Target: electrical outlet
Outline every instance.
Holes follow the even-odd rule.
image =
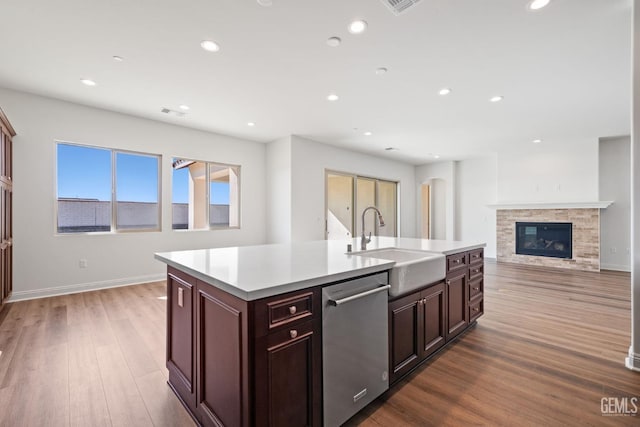
[[[87,259],[80,259],[79,262],[79,268],[86,268],[88,267],[88,263]]]

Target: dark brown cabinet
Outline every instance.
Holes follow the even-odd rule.
[[[484,292],[484,254],[483,249],[477,249],[469,252],[468,287],[468,319],[469,323],[472,323],[484,313],[484,302],[483,298]]]
[[[447,339],[454,337],[465,329],[469,323],[467,309],[467,272],[455,270],[454,272],[448,274],[446,279],[447,295],[447,308],[448,312],[447,323]]]
[[[280,426],[301,425],[316,426],[322,423],[321,348],[321,304],[320,287],[255,301],[245,301],[169,266],[167,281],[167,365],[170,385],[196,420],[203,426],[242,426],[259,425]]]
[[[419,291],[389,301],[389,345],[390,383],[396,382],[465,330],[484,313],[483,296],[484,276],[483,249],[474,250],[450,255],[446,257],[446,281],[427,286]]]
[[[195,279],[173,268],[169,268],[167,279],[167,366],[169,373],[169,382],[191,409],[195,411],[194,367],[195,363],[194,340],[193,296],[195,289]]]
[[[248,350],[250,343],[248,319],[248,303],[201,281],[197,281],[195,315],[196,341],[195,345],[196,359],[195,381],[196,385],[196,418],[205,426],[247,426],[251,424],[250,406],[251,401],[250,392],[251,371],[249,365],[249,355]]]
[[[256,371],[262,373],[256,380],[256,426],[305,426],[320,425],[321,421],[321,340],[318,322],[308,321],[288,329],[259,338],[256,343]]]
[[[400,298],[389,302],[389,343],[390,365],[390,379],[392,383],[403,376],[445,344],[446,301],[444,283],[438,283],[418,292]]]
[[[13,145],[12,138],[17,134],[0,108],[0,307],[12,293],[12,268],[13,248],[12,231],[13,167],[12,155]]]
[[[255,364],[256,373],[255,384],[256,426],[319,426],[322,421],[322,342],[321,333],[322,325],[320,288],[313,289],[272,297],[257,301],[254,306],[256,335]]]

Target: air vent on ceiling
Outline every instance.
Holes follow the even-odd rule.
[[[184,117],[185,115],[185,113],[180,111],[173,110],[166,108],[162,108],[160,111],[165,114],[171,115],[177,117]]]
[[[381,0],[395,15],[399,15],[405,12],[410,8],[422,0]]]

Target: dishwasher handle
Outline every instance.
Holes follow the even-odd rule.
[[[328,303],[333,306],[337,306],[351,301],[359,299],[366,296],[390,289],[391,285],[387,285],[379,287],[364,292],[347,297],[340,299],[335,300],[331,299],[328,300]]]

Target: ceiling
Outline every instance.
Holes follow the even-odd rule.
[[[0,34],[0,86],[265,143],[292,134],[344,147],[419,164],[440,159],[460,159],[524,146],[539,137],[545,146],[630,133],[631,77],[631,0],[553,0],[548,7],[534,12],[527,9],[527,0],[423,0],[398,17],[379,0],[274,0],[271,7],[261,7],[256,0],[114,0],[98,2],[83,0],[21,0],[2,3]],[[354,17],[368,21],[367,32],[351,35],[346,28]],[[181,103],[191,107],[184,117],[173,117],[159,112],[164,107],[178,111]],[[218,53],[204,52],[199,43],[208,38],[222,46]],[[329,47],[325,41],[335,35],[343,40],[339,47]],[[81,77],[97,81],[95,88],[82,85]],[[443,97],[437,92],[447,86],[453,92]],[[332,92],[341,97],[332,103],[325,98]],[[493,95],[504,96],[503,102],[488,102]],[[376,75],[377,67],[387,67],[387,74]],[[113,60],[114,54],[125,59],[121,63]]]

